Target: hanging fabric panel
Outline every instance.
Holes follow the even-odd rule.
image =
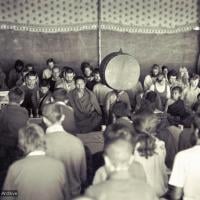
[[[198,25],[199,13],[199,9],[198,0],[102,0],[101,11],[102,20],[101,23],[101,28],[104,30],[108,30],[128,32],[147,33],[172,33],[189,31]],[[97,0],[20,0],[0,0],[0,29],[10,29],[23,31],[48,32],[63,32],[87,30],[95,30],[97,27],[97,11],[98,5]]]

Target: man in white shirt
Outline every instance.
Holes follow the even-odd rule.
[[[170,194],[171,198],[174,199],[181,199],[182,196],[184,200],[195,200],[200,199],[200,172],[199,174],[200,168],[200,134],[199,129],[200,119],[196,117],[194,120],[194,130],[193,137],[196,141],[196,145],[193,147],[186,150],[181,151],[176,155],[173,168],[169,182],[170,185],[173,186],[172,190]]]
[[[144,91],[145,91],[149,90],[150,86],[155,83],[157,77],[160,71],[160,69],[158,65],[156,64],[155,63],[152,67],[150,74],[146,75],[144,81]]]

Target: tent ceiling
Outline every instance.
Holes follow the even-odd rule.
[[[197,26],[198,20],[198,0],[114,0],[101,0],[102,29],[114,30],[116,31],[139,32],[153,32],[160,33],[189,31],[190,30]],[[0,0],[0,29],[9,29],[48,32],[60,32],[75,31],[96,29],[97,23],[97,5],[98,0],[22,0]]]

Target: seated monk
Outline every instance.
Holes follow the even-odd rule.
[[[75,78],[75,84],[76,88],[73,90],[69,92],[68,96],[69,100],[69,104],[71,105],[74,110],[74,116],[76,125],[79,130],[79,132],[84,133],[97,130],[100,127],[102,119],[102,113],[96,97],[93,92],[86,88],[86,84],[84,78],[80,76]]]

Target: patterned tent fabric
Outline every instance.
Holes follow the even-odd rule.
[[[101,0],[101,28],[104,30],[109,30],[144,33],[169,33],[189,31],[198,25],[199,13],[199,9],[198,0]],[[62,32],[86,30],[93,30],[97,28],[97,20],[98,0],[20,0],[0,0],[0,29],[11,29],[25,31],[48,32]]]

